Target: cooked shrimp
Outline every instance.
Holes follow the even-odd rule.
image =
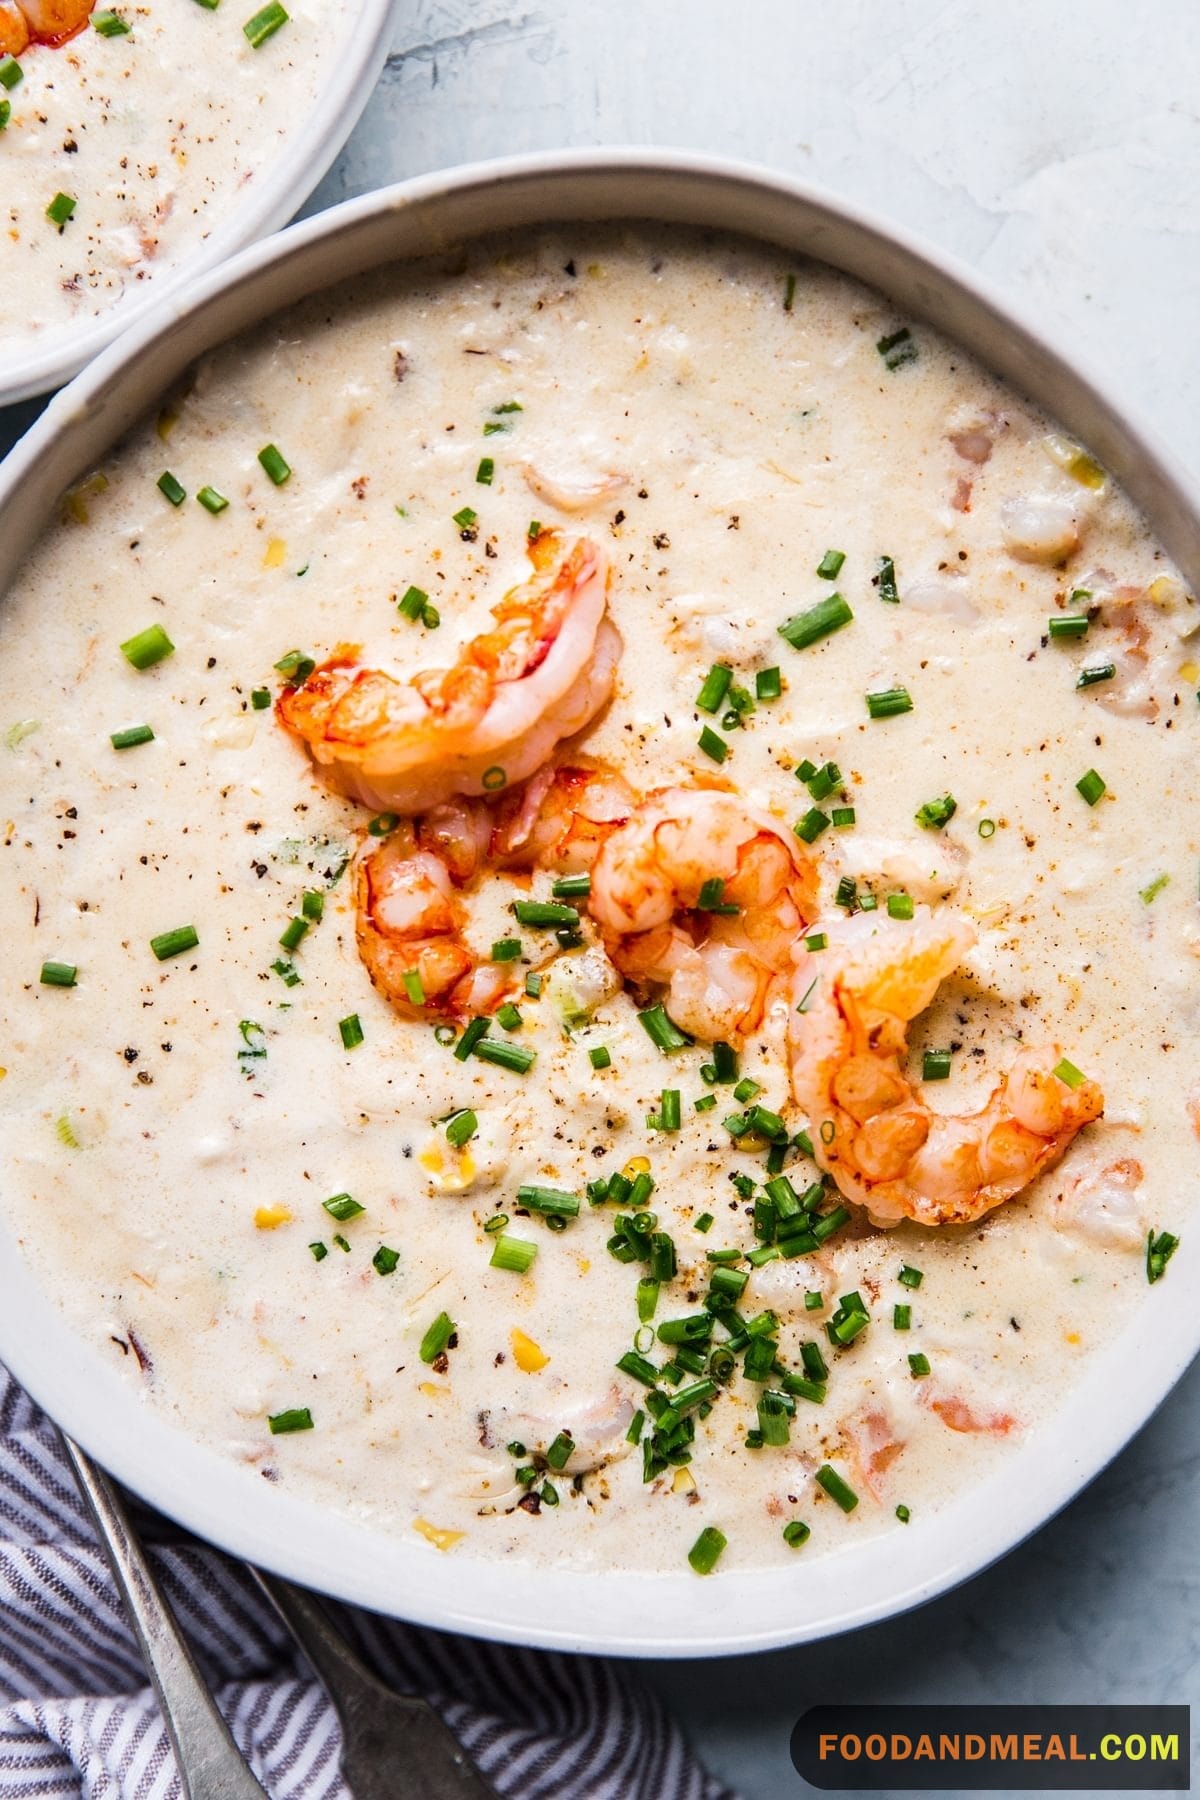
[[[485,870],[505,868],[586,869],[594,861],[605,835],[618,827],[635,803],[621,779],[602,771],[567,767],[541,772],[528,785],[495,801],[461,798],[446,802],[413,821],[403,823],[356,864],[356,931],[360,955],[376,988],[404,1015],[423,1018],[490,1010],[514,984],[516,964],[480,962],[465,936],[468,886]]]
[[[795,839],[769,816],[724,790],[673,788],[652,795],[627,823],[608,837],[595,862],[589,906],[612,961],[627,979],[643,987],[665,987],[667,1010],[682,1028],[706,1040],[745,1036],[761,1023],[770,995],[792,971],[802,928],[815,909],[817,880],[813,864],[802,857]],[[700,910],[701,891],[711,884],[719,886],[718,910]]]
[[[527,485],[537,498],[561,511],[571,513],[583,512],[606,503],[629,484],[629,476],[609,471],[586,480],[564,478],[545,473],[527,462],[522,470]]]
[[[33,41],[56,45],[72,36],[85,25],[94,7],[95,0],[0,0],[0,54],[21,55]]]
[[[1103,1094],[1090,1079],[1071,1089],[1053,1073],[1060,1053],[1054,1048],[1023,1049],[984,1107],[974,1114],[958,1116],[934,1114],[903,1072],[907,1024],[929,1005],[940,983],[955,969],[976,938],[972,925],[952,914],[931,914],[922,908],[911,923],[866,914],[827,925],[828,946],[796,969],[796,992],[803,996],[816,974],[819,983],[804,1012],[791,1015],[791,1074],[796,1101],[808,1114],[817,1160],[833,1177],[845,1197],[865,1207],[874,1223],[887,1226],[907,1218],[928,1226],[970,1222],[1016,1194],[1059,1159],[1081,1127],[1103,1113]]]
[[[543,532],[527,547],[536,572],[529,582],[510,591],[493,610],[496,628],[466,644],[454,666],[403,677],[359,664],[356,650],[344,647],[277,702],[279,717],[307,746],[327,784],[375,808],[413,815],[457,795],[477,795],[519,782],[546,763],[559,742],[581,730],[609,700],[622,642],[606,615],[608,570],[603,552],[589,539],[564,540],[556,532]]]

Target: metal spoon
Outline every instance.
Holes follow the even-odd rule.
[[[250,1570],[294,1636],[334,1706],[343,1734],[341,1768],[355,1800],[499,1800],[495,1791],[476,1768],[435,1709],[423,1697],[400,1695],[373,1676],[342,1638],[317,1600],[307,1591],[257,1569]],[[63,1444],[137,1636],[159,1700],[180,1771],[184,1800],[261,1800],[264,1792],[237,1748],[188,1647],[112,1481],[75,1443],[63,1436]]]

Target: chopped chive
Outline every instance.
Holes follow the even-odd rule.
[[[805,1291],[804,1300],[805,1311],[811,1311],[820,1310],[824,1304],[824,1297],[820,1291]]]
[[[529,1271],[538,1254],[538,1246],[535,1242],[510,1236],[501,1232],[496,1238],[489,1265],[513,1273],[524,1274]]]
[[[112,747],[117,750],[125,750],[154,740],[154,730],[148,725],[143,724],[117,731],[109,736]]]
[[[44,985],[66,988],[75,987],[77,978],[77,966],[55,961],[46,961],[41,965],[40,982]]]
[[[811,845],[829,828],[831,821],[829,816],[818,808],[814,807],[793,827],[795,835],[803,842]]]
[[[666,1012],[665,1007],[661,1003],[637,1014],[639,1021],[657,1048],[665,1054],[671,1054],[690,1046],[692,1040],[677,1027]]]
[[[797,1519],[788,1522],[783,1528],[782,1533],[785,1543],[792,1548],[802,1547],[808,1540],[811,1535],[811,1528],[803,1521]]]
[[[779,698],[782,692],[781,671],[777,666],[756,672],[755,683],[756,698],[761,701],[767,701]]]
[[[362,1044],[364,1040],[363,1028],[358,1014],[354,1013],[341,1020],[338,1025],[343,1047],[348,1051]]]
[[[534,999],[540,998],[544,977],[541,973],[535,972],[526,973],[524,984],[524,991],[527,996]]]
[[[786,276],[784,288],[783,310],[790,313],[793,308],[796,290],[797,278],[794,273],[790,273]]]
[[[486,792],[497,792],[506,785],[507,777],[505,770],[498,765],[494,765],[485,771],[481,779],[481,784]]]
[[[1089,769],[1075,785],[1078,791],[1090,807],[1095,805],[1107,790],[1103,778],[1093,769]]]
[[[725,883],[724,878],[714,877],[705,880],[701,885],[696,905],[698,910],[726,916],[736,916],[742,910],[737,904],[724,901],[723,895]]]
[[[611,1053],[605,1045],[591,1047],[588,1052],[589,1060],[592,1068],[599,1071],[610,1067],[612,1062]]]
[[[477,525],[478,514],[471,507],[465,506],[452,516],[453,522],[464,530],[469,530]]]
[[[835,580],[846,560],[844,552],[836,549],[827,549],[816,568],[816,574],[823,579]]]
[[[820,932],[811,934],[805,938],[805,947],[811,952],[817,952],[826,948],[828,944],[828,937],[826,933]]]
[[[322,1202],[323,1207],[338,1223],[345,1223],[365,1212],[365,1208],[348,1193],[340,1193]]]
[[[289,16],[279,0],[270,0],[270,3],[257,12],[243,27],[244,34],[252,48],[258,48],[288,22]]]
[[[292,963],[278,959],[271,964],[272,969],[289,988],[300,984],[302,979]]]
[[[1061,1081],[1071,1090],[1077,1090],[1087,1079],[1083,1072],[1067,1059],[1062,1058],[1052,1072],[1055,1077]]]
[[[45,209],[47,219],[59,227],[60,233],[76,211],[77,199],[59,191]]]
[[[336,1247],[340,1249],[343,1253],[349,1253],[351,1248],[349,1243],[343,1235],[339,1234],[334,1234],[332,1241]]]
[[[577,928],[580,921],[578,910],[573,906],[561,903],[517,900],[512,903],[512,910],[519,923],[529,926],[547,928],[562,927]]]
[[[880,600],[890,603],[899,603],[899,596],[894,561],[890,556],[881,556],[878,560],[875,582]]]
[[[414,622],[418,622],[422,617],[425,609],[429,603],[428,593],[411,584],[398,604],[398,611],[405,617]]]
[[[994,820],[986,817],[980,820],[978,828],[978,834],[982,839],[987,840],[994,836],[997,828]]]
[[[298,947],[310,928],[310,920],[299,915],[292,918],[278,940],[281,947],[290,952]]]
[[[914,816],[917,823],[927,829],[941,829],[949,822],[957,810],[957,802],[949,792],[921,805]]]
[[[135,669],[145,670],[172,653],[175,647],[161,625],[154,624],[119,645],[122,653]]]
[[[165,470],[158,478],[156,486],[173,507],[178,507],[187,497],[185,488],[169,470]]]
[[[324,894],[317,890],[304,890],[302,897],[301,911],[304,918],[313,923],[319,922],[323,919],[324,905]]]
[[[456,1326],[447,1313],[443,1310],[435,1319],[424,1334],[419,1349],[420,1361],[431,1365],[448,1347],[451,1339],[455,1334]]]
[[[483,1038],[475,1045],[474,1054],[481,1060],[522,1074],[527,1073],[536,1060],[536,1051],[511,1043]]]
[[[1087,614],[1064,614],[1052,616],[1048,619],[1048,634],[1051,639],[1069,639],[1080,638],[1088,634],[1089,626],[1089,619]]]
[[[453,1055],[457,1060],[464,1061],[470,1056],[488,1031],[490,1022],[486,1017],[474,1017],[464,1029],[453,1051]]]
[[[478,1128],[477,1114],[471,1108],[463,1108],[453,1114],[445,1123],[445,1134],[448,1141],[454,1148],[460,1148],[474,1136]]]
[[[712,760],[721,765],[730,754],[730,745],[708,726],[704,726],[698,740],[698,748]]]
[[[271,697],[270,690],[265,688],[256,688],[251,691],[251,705],[254,710],[267,710],[271,704]]]
[[[921,1286],[924,1276],[923,1272],[909,1265],[903,1264],[899,1272],[898,1279],[901,1284],[913,1290],[917,1289]]]
[[[619,1358],[615,1366],[649,1388],[655,1388],[658,1378],[658,1371],[646,1358],[635,1351],[627,1351]]]
[[[503,416],[523,412],[523,404],[517,401],[511,400],[495,405],[491,410],[494,416]]]
[[[3,98],[0,102],[0,132],[4,131],[8,125],[11,118],[11,102]]]
[[[91,21],[93,29],[105,37],[114,37],[129,34],[131,27],[121,16],[114,12],[105,10],[93,14]]]
[[[319,1263],[325,1259],[328,1255],[328,1249],[325,1243],[319,1240],[309,1243],[308,1247],[315,1261]]]
[[[23,70],[20,64],[13,56],[6,54],[0,57],[0,86],[9,91],[13,90],[24,78]]]
[[[315,669],[315,661],[298,649],[293,649],[280,658],[273,666],[279,672],[290,682],[297,685],[304,682]]]
[[[649,1128],[666,1132],[675,1132],[681,1128],[682,1115],[680,1089],[663,1089],[661,1093],[660,1110],[657,1114],[646,1115],[646,1123]]]
[[[778,632],[793,648],[800,650],[810,646],[847,624],[853,619],[852,609],[840,593],[835,592],[805,611],[795,615],[778,628]]]
[[[928,1081],[947,1080],[951,1072],[952,1052],[948,1050],[925,1050],[923,1057],[923,1080]]]
[[[1165,1272],[1167,1264],[1177,1248],[1180,1241],[1178,1237],[1169,1232],[1156,1233],[1152,1228],[1148,1233],[1146,1252],[1146,1270],[1148,1283],[1153,1284],[1160,1280]]]
[[[714,664],[706,676],[696,699],[696,704],[699,709],[714,715],[720,708],[725,699],[733,679],[733,670],[727,664]]]
[[[400,1255],[398,1251],[385,1245],[380,1245],[372,1259],[372,1265],[380,1276],[389,1275],[395,1271],[400,1259]]]
[[[858,1497],[841,1476],[828,1464],[823,1464],[816,1473],[815,1480],[845,1513],[850,1513],[858,1504]]]
[[[914,902],[909,894],[898,892],[887,895],[887,912],[890,917],[902,920],[911,920],[914,916]]]
[[[313,1418],[309,1408],[303,1407],[283,1411],[277,1414],[268,1416],[269,1431],[274,1435],[286,1434],[313,1429]]]
[[[502,1028],[510,1032],[521,1028],[523,1020],[518,1008],[511,1002],[506,1002],[497,1007],[495,1015],[496,1020]]]
[[[876,347],[888,370],[893,372],[902,367],[917,360],[919,351],[908,327],[901,327],[896,331],[883,337],[877,341]]]
[[[492,485],[495,467],[494,459],[490,457],[482,457],[478,464],[475,477],[477,484],[484,485]]]
[[[198,935],[193,925],[186,925],[155,936],[150,941],[150,946],[157,960],[163,961],[197,947],[199,942]]]
[[[224,511],[229,505],[229,500],[211,485],[205,485],[197,491],[196,499],[208,512],[214,516]]]
[[[911,1305],[900,1303],[893,1306],[893,1328],[898,1331],[908,1331],[911,1327]]]
[[[1113,663],[1083,668],[1079,673],[1075,685],[1076,689],[1085,689],[1091,686],[1111,680],[1115,677],[1116,669]]]
[[[1158,895],[1169,884],[1170,878],[1169,874],[1163,873],[1154,878],[1145,888],[1140,890],[1140,897],[1145,904],[1151,904]]]
[[[545,1452],[546,1464],[556,1472],[562,1472],[575,1448],[574,1439],[567,1432],[559,1432]]]
[[[907,1359],[913,1379],[922,1378],[930,1373],[931,1366],[927,1357],[922,1353],[910,1353]]]
[[[895,1516],[899,1522],[907,1524],[911,1518],[911,1512],[909,1507],[901,1502],[895,1509]]]
[[[535,1184],[522,1184],[517,1190],[517,1205],[542,1215],[569,1218],[578,1216],[581,1203],[578,1195],[568,1191]]]
[[[520,939],[514,938],[508,938],[494,941],[490,953],[490,961],[501,963],[518,960],[522,952],[522,944]]]
[[[291,468],[275,444],[269,443],[258,452],[258,461],[274,485],[279,486],[286,482],[292,472]]]
[[[871,719],[876,720],[904,714],[913,711],[913,702],[909,691],[901,686],[893,689],[869,693],[865,696],[867,708]]]
[[[705,1576],[713,1571],[719,1558],[727,1545],[727,1539],[722,1532],[714,1527],[704,1527],[688,1554],[688,1561],[695,1573]]]
[[[552,885],[552,895],[557,899],[567,900],[587,897],[591,891],[591,875],[585,871],[566,875],[557,879]]]

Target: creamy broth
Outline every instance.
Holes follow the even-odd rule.
[[[720,1568],[813,1558],[946,1504],[1042,1429],[1085,1360],[1149,1293],[1145,1236],[1186,1224],[1177,1172],[1193,1158],[1197,831],[1186,771],[1195,735],[1195,604],[1127,501],[1047,420],[934,332],[845,278],[761,246],[664,230],[586,228],[491,244],[320,297],[203,360],[185,388],[69,498],[6,600],[4,807],[5,1210],[35,1273],[89,1343],[191,1433],[266,1479],[459,1556],[528,1556],[585,1567],[679,1568],[705,1525],[729,1538]],[[592,536],[612,560],[609,610],[625,642],[612,701],[568,755],[617,767],[638,791],[719,778],[788,830],[815,808],[842,813],[813,842],[827,921],[844,877],[883,914],[890,894],[970,918],[979,941],[910,1033],[913,1080],[927,1050],[951,1049],[950,1074],[927,1094],[945,1112],[979,1107],[1023,1044],[1054,1042],[1103,1089],[1107,1110],[1031,1188],[968,1227],[877,1230],[860,1210],[815,1253],[748,1264],[765,1151],[736,1143],[722,1121],[756,1103],[804,1127],[789,1092],[784,996],[739,1053],[753,1096],[706,1083],[707,1044],[663,1055],[585,920],[579,948],[513,921],[513,897],[550,897],[552,876],[491,875],[469,899],[473,948],[518,936],[517,1029],[491,1033],[537,1052],[528,1074],[465,1059],[374,991],[356,951],[353,871],[371,813],[322,786],[302,748],[254,698],[294,647],[319,660],[347,640],[395,671],[445,666],[527,568],[532,520]],[[786,1446],[747,1447],[763,1385],[736,1373],[696,1422],[690,1460],[647,1481],[628,1428],[646,1390],[614,1366],[635,1342],[640,1265],[608,1254],[619,1206],[588,1203],[588,1182],[646,1165],[679,1274],[660,1288],[655,1323],[701,1312],[716,1251],[741,1250],[742,1318],[775,1311],[780,1361],[797,1374],[808,1341],[829,1366],[824,1402],[798,1396]],[[695,702],[714,662],[754,695],[757,672],[779,667],[783,688],[733,727]],[[800,651],[777,628],[837,589],[854,617]],[[583,1197],[563,1231],[518,1213],[517,1189],[533,1182]],[[500,1214],[538,1253],[526,1274],[490,1266]],[[871,1323],[843,1350],[828,1338],[839,1296],[861,1294]],[[139,672],[119,646],[157,623],[175,652]],[[308,890],[325,904],[294,951],[278,943]],[[199,945],[159,963],[149,940],[190,923]],[[422,1362],[422,1339],[442,1312],[458,1329],[445,1354]],[[913,710],[874,720],[864,696],[902,686]],[[859,1495],[848,1514],[815,1482],[827,1464]],[[839,777],[818,802],[794,771],[805,758]],[[651,1129],[664,1088],[680,1091],[680,1130]],[[416,586],[441,615],[433,630],[397,607]],[[916,823],[922,805],[950,793],[957,808],[941,829]],[[307,1407],[313,1429],[273,1435],[267,1419]],[[801,1193],[820,1172],[792,1148],[784,1170]],[[74,988],[39,982],[45,959],[78,966]],[[1086,637],[1050,637],[1048,619],[1090,614]],[[270,442],[292,469],[275,487],[256,458]],[[444,1120],[469,1107],[478,1130],[456,1148]],[[145,722],[154,740],[116,751],[109,735]],[[542,1462],[563,1431],[576,1448],[561,1474]],[[706,726],[729,746],[720,768],[697,745]],[[341,1194],[366,1210],[340,1222],[322,1203]],[[174,507],[155,484],[167,467],[188,496]],[[1094,768],[1106,790],[1091,806],[1075,784]],[[893,561],[898,604],[880,595],[882,557]],[[208,483],[230,502],[213,515],[194,496]],[[815,572],[831,547],[845,554],[834,581]],[[1079,671],[1113,664],[1113,676],[1080,690]],[[781,1535],[792,1519],[812,1528],[800,1551]],[[344,1049],[340,1024],[355,1015],[364,1041]]]
[[[0,136],[0,367],[58,343],[175,264],[222,223],[248,189],[259,186],[313,115],[324,73],[345,42],[347,26],[313,0],[289,3],[286,21],[254,48],[242,28],[262,10],[252,3],[211,7],[188,0],[143,0],[136,6],[99,7],[90,22],[64,45],[32,43],[16,58],[21,78],[0,91],[11,112]],[[59,195],[75,206],[61,224],[46,214]],[[124,22],[129,31],[96,29],[94,19]]]

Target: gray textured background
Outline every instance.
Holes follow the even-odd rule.
[[[1200,468],[1200,422],[1195,393],[1200,214],[1200,43],[1193,0],[892,0],[746,0],[736,9],[708,0],[557,0],[531,7],[491,0],[401,0],[392,54],[362,123],[307,211],[399,178],[474,158],[565,145],[660,143],[727,153],[787,169],[892,215],[1034,305],[1102,369],[1116,393],[1153,419],[1178,457]],[[1200,1368],[1193,1368],[1149,1427],[1074,1505],[995,1569],[918,1613],[822,1645],[741,1660],[646,1666],[710,1763],[752,1800],[782,1800],[806,1790],[787,1761],[788,1732],[802,1706],[821,1700],[1192,1701],[1200,1705]],[[35,414],[31,407],[0,412],[0,450]]]

